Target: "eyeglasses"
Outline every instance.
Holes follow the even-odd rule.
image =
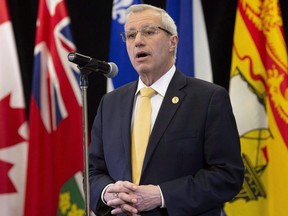
[[[169,31],[159,26],[155,27],[156,26],[148,26],[150,27],[145,27],[139,30],[131,30],[124,32],[120,34],[124,42],[128,41],[130,42],[134,41],[139,31],[142,37],[143,35],[146,38],[150,38],[159,33],[159,29],[165,32],[170,35],[172,35],[173,34]]]

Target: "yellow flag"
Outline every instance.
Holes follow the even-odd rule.
[[[242,189],[235,199],[225,205],[224,209],[227,216],[288,216],[288,70],[287,51],[284,37],[283,24],[280,7],[278,0],[239,0],[236,17],[232,61],[230,85],[230,94],[234,112],[236,119],[241,140],[242,156],[245,166],[245,176]]]

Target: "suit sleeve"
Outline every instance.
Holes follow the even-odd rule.
[[[242,184],[244,171],[240,150],[240,141],[228,93],[222,88],[216,88],[210,99],[205,122],[203,150],[204,154],[205,166],[197,171],[194,175],[190,175],[159,184],[160,185],[169,215],[197,215],[216,208],[220,208],[223,203],[230,200],[240,191]]]
[[[99,105],[98,109],[93,125],[91,133],[91,142],[89,146],[89,172],[90,194],[90,204],[91,208],[96,214],[103,215],[111,215],[110,213],[112,209],[108,206],[103,203],[101,199],[101,194],[103,189],[109,184],[115,182],[109,177],[105,161],[102,140],[102,127],[101,129],[102,123],[102,114],[103,98]]]

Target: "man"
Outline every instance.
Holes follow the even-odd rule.
[[[124,214],[133,215],[153,215],[189,216],[194,215],[219,216],[223,203],[232,199],[241,189],[243,178],[243,166],[240,154],[240,147],[239,138],[228,94],[222,87],[207,82],[184,76],[175,66],[175,55],[178,42],[177,29],[172,19],[164,10],[148,5],[132,5],[127,11],[126,15],[125,32],[123,36],[132,65],[139,74],[139,80],[128,84],[104,96],[100,103],[91,134],[91,142],[89,152],[89,171],[91,208],[98,215]],[[136,159],[140,153],[134,153],[137,146],[133,141],[137,139],[134,135],[140,97],[139,92],[141,88],[151,87],[156,92],[150,98],[152,108],[151,115],[147,112],[141,114],[151,120],[151,132],[148,144],[144,149],[144,158],[139,167]],[[141,175],[137,177],[138,170]]]

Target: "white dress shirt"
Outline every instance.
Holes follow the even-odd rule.
[[[139,80],[137,90],[136,90],[134,103],[133,112],[131,124],[131,128],[132,128],[135,112],[137,105],[138,107],[137,98],[139,97],[139,93],[140,89],[146,87],[150,87],[154,89],[157,93],[151,97],[151,106],[152,110],[151,119],[151,129],[152,131],[157,116],[164,97],[166,93],[168,86],[174,74],[176,69],[175,65],[173,65],[169,70],[168,72],[163,75],[163,76],[150,86],[146,86],[139,77]]]
[[[163,76],[150,86],[146,86],[142,81],[140,77],[139,78],[137,89],[135,95],[133,111],[131,123],[131,130],[133,124],[136,107],[138,106],[137,98],[139,97],[139,93],[140,89],[146,87],[150,87],[154,89],[157,93],[151,97],[151,106],[152,110],[151,119],[151,132],[152,130],[155,122],[161,105],[171,80],[176,70],[176,68],[174,64]],[[165,208],[165,203],[162,192],[160,187],[158,186],[161,196],[162,203],[161,208]],[[104,193],[106,190],[111,184],[108,184],[103,190],[101,194],[101,198],[104,203],[106,203],[104,200]]]

